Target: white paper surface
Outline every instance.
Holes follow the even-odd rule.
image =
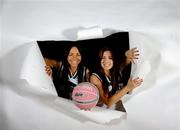
[[[50,93],[54,95],[57,95],[57,93],[53,84],[51,77],[48,76],[45,71],[45,63],[42,56],[38,46],[36,42],[30,42],[18,47],[9,53],[1,59],[3,64],[1,65],[2,69],[1,74],[5,74],[3,76],[3,80],[6,82],[8,82],[16,84],[19,79],[25,79],[28,83],[31,86],[39,88],[41,91],[45,91]]]
[[[143,61],[142,63],[137,65],[138,67],[136,70],[135,74],[133,75],[133,79],[134,78],[138,77],[144,79],[142,80],[146,79],[147,74],[151,71],[151,67],[149,61]]]
[[[1,59],[0,64],[0,117],[0,129],[5,130],[54,130],[59,129],[70,130],[74,129],[83,130],[90,130],[94,129],[99,130],[115,130],[119,129],[126,130],[179,130],[180,112],[180,97],[180,52],[179,54],[180,47],[179,40],[180,42],[179,7],[179,0],[160,0],[156,1],[152,0],[140,0],[136,1],[130,0],[113,0],[103,1],[99,0],[95,1],[70,0],[66,1],[62,0],[60,2],[55,0],[50,1],[38,0],[36,1],[6,0],[1,3],[1,35],[1,48],[2,52],[0,52]],[[38,40],[69,40],[69,36],[76,37],[73,33],[77,28],[84,27],[91,27],[98,25],[103,29],[122,30],[130,32],[130,39],[131,47],[137,46],[140,50],[140,58],[136,63],[143,63],[143,61],[148,61],[150,65],[150,72],[146,74],[143,84],[130,95],[125,96],[123,99],[127,112],[127,119],[118,118],[114,123],[99,124],[88,117],[81,118],[76,112],[68,113],[63,106],[62,100],[55,98],[52,94],[41,91],[40,87],[32,86],[22,79],[18,79],[21,73],[19,73],[26,55],[21,55],[28,52],[25,44]],[[105,122],[116,116],[113,114],[108,116],[108,113],[104,113],[108,118],[103,117],[102,121]],[[17,49],[22,46],[21,52]],[[139,67],[134,65],[134,70]]]
[[[98,38],[102,38],[103,36],[103,32],[102,28],[98,26],[93,26],[95,27],[84,28],[86,29],[80,29],[77,33],[77,40],[91,39]]]

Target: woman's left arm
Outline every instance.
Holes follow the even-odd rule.
[[[125,65],[127,65],[131,63],[135,63],[134,60],[138,59],[138,58],[140,54],[139,55],[139,51],[136,47],[134,48],[133,48],[129,50],[128,49],[125,53],[126,58]]]
[[[110,107],[114,104],[118,102],[120,100],[121,100],[122,97],[128,93],[126,92],[128,92],[141,85],[143,81],[143,79],[141,79],[138,77],[134,79],[130,78],[128,81],[127,85],[122,89],[118,91],[112,96],[109,98],[109,102],[108,107]]]

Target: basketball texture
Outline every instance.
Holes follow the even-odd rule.
[[[79,84],[75,87],[74,88],[72,94],[72,98],[76,106],[80,108],[81,109],[87,110],[91,110],[94,106],[95,107],[99,99],[99,94],[98,90],[95,85],[92,84],[88,82],[83,82]]]

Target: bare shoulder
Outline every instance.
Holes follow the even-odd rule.
[[[61,63],[63,62],[52,59],[50,59],[45,57],[44,59],[46,63],[47,66],[48,64],[48,66],[57,68],[63,64]]]
[[[90,77],[90,82],[98,86],[101,86],[102,85],[101,81],[96,75],[92,74]]]

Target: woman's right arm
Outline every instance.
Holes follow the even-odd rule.
[[[44,59],[47,66],[50,66],[52,68],[58,68],[59,66],[59,62],[53,59],[50,59],[45,57]]]
[[[52,68],[58,68],[60,66],[61,62],[54,60],[55,59],[44,58],[46,64],[45,69],[46,73],[49,74],[47,75],[52,77]]]
[[[90,82],[95,85],[98,89],[99,93],[99,96],[105,105],[106,103],[107,107],[109,103],[108,97],[104,92],[102,83],[100,79],[98,77],[97,79],[97,75],[96,77],[93,73],[90,77]]]
[[[130,49],[125,52],[126,59],[125,64],[126,65],[131,64],[129,63],[133,63],[134,65],[135,61],[133,60],[137,60],[140,54],[139,55],[139,51],[136,47],[131,49]]]
[[[136,47],[131,49],[130,49],[126,51],[124,55],[125,55],[125,59],[120,63],[120,67],[121,71],[127,66],[131,63],[135,64],[135,60],[137,60],[138,59],[140,54],[139,55],[139,51]]]

